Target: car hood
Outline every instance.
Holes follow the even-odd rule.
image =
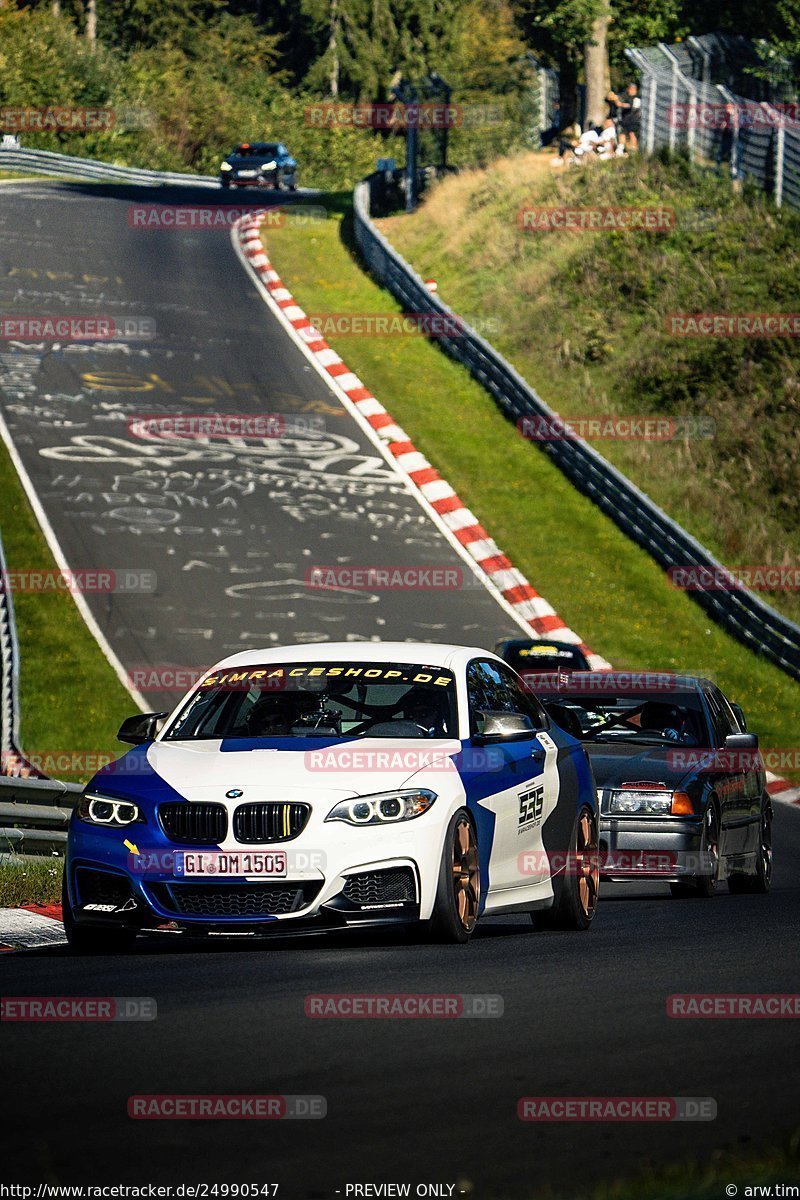
[[[446,777],[458,777],[452,758],[462,749],[457,739],[426,741],[419,739],[297,739],[292,740],[292,749],[286,749],[286,739],[231,739],[187,743],[163,742],[137,748],[97,775],[91,786],[130,796],[147,793],[161,800],[162,792],[192,800],[222,800],[230,790],[242,791],[241,802],[277,799],[309,799],[323,795],[340,796],[362,795],[404,787],[416,775],[415,785],[436,787]]]
[[[664,745],[637,745],[631,742],[618,744],[583,742],[584,747],[590,759],[597,786],[601,788],[609,788],[637,782],[657,783],[671,789],[679,787],[691,772],[691,767],[681,764],[681,753],[690,759],[698,753],[678,744]]]

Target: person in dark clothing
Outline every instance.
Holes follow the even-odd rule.
[[[624,136],[626,152],[637,152],[641,129],[641,99],[638,93],[638,87],[634,82],[627,86],[624,98],[617,98],[621,112],[621,128]]]

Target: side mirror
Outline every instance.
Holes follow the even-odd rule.
[[[472,739],[477,745],[512,740],[528,739],[536,732],[529,717],[525,715],[499,711],[476,712],[478,731]]]
[[[759,739],[757,734],[751,733],[741,733],[726,736],[724,747],[726,750],[745,751],[757,751],[759,746]]]
[[[740,705],[732,702],[731,707],[742,730],[747,732],[747,721],[743,710]]]
[[[165,712],[137,714],[124,720],[117,734],[117,740],[133,745],[143,744],[154,739],[160,727],[159,723],[169,714]]]

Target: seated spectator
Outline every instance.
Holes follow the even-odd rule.
[[[617,132],[613,119],[609,116],[603,123],[602,129],[599,135],[596,152],[601,158],[608,158],[613,156],[617,148]]]

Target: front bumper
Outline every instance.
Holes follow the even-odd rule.
[[[404,828],[357,829],[338,822],[326,824],[321,838],[321,818],[313,819],[298,837],[280,844],[247,845],[225,842],[218,849],[237,852],[286,851],[288,863],[286,877],[180,877],[172,865],[176,852],[217,851],[217,846],[200,847],[172,842],[157,828],[141,825],[118,829],[94,826],[73,817],[70,827],[65,868],[69,903],[76,924],[149,931],[252,936],[354,926],[403,924],[427,918],[432,908],[443,839],[437,822],[427,813]]]
[[[270,188],[274,190],[279,187],[279,171],[260,173],[254,177],[250,176],[243,177],[239,174],[235,172],[228,173],[229,177],[229,182],[240,187],[244,187],[248,186]]]
[[[600,821],[600,873],[606,879],[616,881],[647,879],[676,882],[709,873],[710,863],[702,848],[703,822],[702,817],[615,817],[603,814]]]

